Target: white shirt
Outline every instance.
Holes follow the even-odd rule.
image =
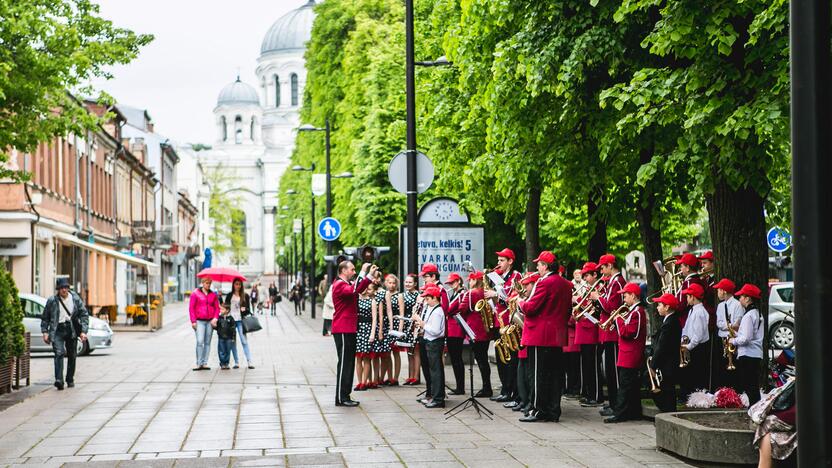
[[[703,304],[700,303],[693,306],[689,314],[682,332],[682,337],[688,336],[690,342],[687,346],[688,350],[692,350],[701,344],[709,341],[708,325],[709,319],[708,313]]]
[[[728,337],[729,334],[726,319],[726,310],[731,324],[735,326],[739,324],[745,312],[739,301],[734,297],[729,297],[728,299],[718,304],[716,312],[716,321],[719,337],[724,338]]]
[[[71,315],[74,311],[74,301],[71,293],[69,293],[66,298],[61,297],[59,293],[58,298],[66,308],[66,309],[59,304],[58,306],[59,312],[59,323],[67,322],[71,320]]]
[[[737,335],[732,341],[737,347],[738,358],[744,356],[755,358],[762,358],[763,355],[762,346],[764,332],[761,323],[761,319],[759,311],[754,307],[743,315]]]
[[[434,306],[428,306],[427,310],[425,313],[424,336],[425,340],[431,341],[445,336],[445,315],[443,310],[439,304]]]
[[[230,302],[229,315],[236,321],[242,321],[241,312],[241,299],[236,295],[232,295]]]

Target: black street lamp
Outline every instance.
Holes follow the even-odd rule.
[[[311,289],[310,295],[311,301],[311,318],[316,319],[316,311],[317,289],[315,283],[316,274],[315,270],[316,266],[316,242],[314,230],[316,225],[315,210],[315,196],[310,189],[311,209],[311,230],[310,234],[311,254],[309,286]],[[292,171],[303,171],[314,172],[315,168],[315,164],[313,162],[310,167],[306,168],[298,165],[292,167]],[[293,196],[296,192],[290,189],[286,193]]]

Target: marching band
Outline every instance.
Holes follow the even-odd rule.
[[[491,270],[450,273],[442,285],[437,264],[424,263],[419,274],[425,285],[419,290],[416,275],[406,276],[402,294],[396,276],[386,275],[383,287],[377,267],[364,264],[354,284],[355,268],[348,260],[339,265],[339,276],[332,288],[336,310],[332,327],[339,356],[336,396],[338,406],[356,406],[349,393],[354,365],[358,382],[357,391],[398,384],[401,367],[400,351],[408,352],[408,377],[403,385],[418,385],[422,374],[426,385],[425,395],[417,400],[428,408],[445,407],[445,351],[452,367],[455,387],[448,390],[451,395],[466,394],[463,349],[468,342],[483,385],[472,397],[502,402],[504,407],[523,414],[519,422],[560,421],[562,396],[579,399],[582,407],[596,407],[608,403],[600,412],[607,424],[641,418],[642,379],[649,382],[649,389],[660,412],[672,411],[693,392],[727,386],[747,394],[752,404],[759,400],[759,371],[762,357],[763,326],[759,310],[760,288],[747,283],[737,291],[733,280],[713,278],[714,258],[710,251],[699,257],[689,253],[654,264],[662,279],[662,290],[646,296],[639,284],[626,281],[613,254],[602,255],[597,262],[587,262],[567,281],[554,253],[545,250],[533,261],[537,270],[524,275],[514,270],[515,253],[507,248],[497,252],[497,267]],[[497,396],[492,390],[489,346],[493,340],[501,389]],[[659,321],[648,358],[648,305],[655,305]]]

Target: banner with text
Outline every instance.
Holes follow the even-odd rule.
[[[418,261],[419,269],[426,263],[433,263],[437,265],[442,281],[446,279],[449,274],[454,272],[461,273],[467,261],[477,270],[482,270],[485,259],[484,227],[475,225],[453,226],[441,226],[419,225],[418,230]],[[407,227],[401,227],[399,243],[400,249],[400,271],[405,272],[408,260],[406,247]]]

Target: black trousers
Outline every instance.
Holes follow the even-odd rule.
[[[479,369],[482,381],[482,389],[485,391],[492,391],[491,380],[491,375],[490,364],[488,360],[488,349],[490,341],[477,341],[473,343],[472,348],[473,355]]]
[[[271,296],[270,299],[270,311],[271,315],[274,315],[276,311],[276,307],[277,301],[276,302],[277,296]]]
[[[455,390],[464,391],[465,387],[465,368],[463,360],[463,344],[464,338],[451,337],[447,337],[447,346],[456,384]]]
[[[568,353],[563,353],[564,366],[566,377],[566,383],[564,386],[567,394],[572,395],[579,395],[581,392],[581,353],[580,352]]]
[[[736,369],[732,371],[727,370],[728,360],[723,354],[723,339],[717,336],[716,340],[719,346],[718,351],[714,350],[716,355],[712,362],[713,365],[712,369],[713,381],[712,390],[716,390],[722,387],[728,387],[736,389],[738,372]],[[734,365],[737,366],[737,358],[735,354],[734,359]]]
[[[676,411],[676,405],[677,401],[676,396],[676,376],[679,370],[675,369],[671,371],[665,370],[662,371],[662,380],[659,393],[653,395],[653,399],[660,412],[671,412]]]
[[[561,414],[561,394],[562,384],[561,380],[563,363],[563,357],[562,348],[556,347],[544,347],[530,346],[528,356],[529,364],[534,377],[530,389],[530,397],[532,410],[538,412],[539,416],[545,419],[551,419],[558,420]]]
[[[426,387],[426,397],[429,397],[430,393],[431,385],[430,371],[428,355],[427,351],[426,342],[423,338],[419,338],[418,342],[419,344],[420,361],[420,365],[421,371],[425,381]]]
[[[618,342],[606,342],[601,344],[603,355],[603,364],[604,378],[607,388],[607,394],[611,408],[617,401],[617,397],[619,380],[617,363],[618,351]]]
[[[613,407],[616,418],[628,420],[641,418],[642,412],[640,396],[640,369],[619,367],[618,372],[620,385],[617,397],[617,402]]]
[[[510,354],[511,358],[508,362],[504,364],[498,358],[496,362],[499,379],[501,383],[501,389],[500,394],[515,398],[517,391],[517,360],[518,362],[517,351]]]
[[[583,389],[582,393],[587,399],[599,402],[603,401],[603,394],[601,382],[600,352],[597,344],[581,344],[581,361]]]
[[[64,382],[63,367],[63,358],[67,357],[66,382],[74,382],[74,376],[76,364],[77,346],[77,338],[73,338],[73,333],[69,322],[65,322],[58,325],[52,344],[54,356],[54,367],[55,381],[60,382]]]
[[[527,407],[530,403],[530,383],[531,375],[529,371],[529,361],[528,357],[523,359],[518,359],[518,363],[517,370],[518,368],[517,387],[518,401],[522,407]]]
[[[341,403],[351,399],[350,394],[353,387],[353,380],[355,367],[356,333],[333,333],[338,357],[336,389],[336,403]]]
[[[701,389],[708,390],[708,374],[710,354],[710,341],[697,345],[690,353],[690,362],[682,371],[680,386],[681,396],[684,400],[692,393]]]
[[[425,346],[429,363],[430,385],[427,395],[436,403],[442,403],[445,399],[445,385],[444,366],[442,360],[443,351],[445,342],[444,338],[439,338],[431,341],[426,341]]]
[[[736,363],[737,370],[734,372],[738,372],[737,379],[737,386],[736,390],[740,393],[745,392],[749,399],[749,406],[757,403],[760,399],[760,390],[759,379],[760,369],[762,358],[754,358],[746,356],[737,358]]]

